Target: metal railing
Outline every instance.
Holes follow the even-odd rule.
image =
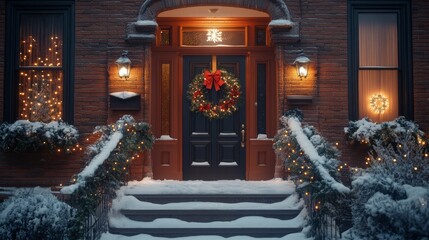
[[[332,216],[322,209],[321,210],[318,203],[313,200],[311,194],[306,195],[308,196],[304,196],[304,201],[308,212],[308,216],[310,217],[314,235],[315,240],[338,240],[342,238],[341,234],[352,226],[352,219],[351,212],[347,209],[348,210],[340,209],[336,210],[342,212],[341,219]],[[322,201],[324,199],[319,199]]]
[[[111,200],[109,194],[103,194],[103,195],[94,213],[87,217],[85,220],[83,228],[83,240],[96,240],[100,239],[101,235],[106,232],[107,232],[108,228],[108,216],[111,204]]]

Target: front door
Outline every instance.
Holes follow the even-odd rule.
[[[245,109],[245,56],[184,56],[183,59],[183,148],[183,180],[192,180],[245,179],[245,147],[244,143]],[[190,111],[190,100],[186,97],[189,85],[191,81],[197,74],[201,74],[206,70],[212,71],[212,69],[224,69],[229,73],[234,74],[240,83],[242,92],[238,106],[238,110],[230,116],[220,119],[211,120],[200,114]],[[222,87],[218,93],[213,87],[208,93],[207,99],[215,104],[222,94]],[[215,68],[211,66],[216,64]]]

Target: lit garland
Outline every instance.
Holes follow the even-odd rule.
[[[348,174],[348,168],[341,165],[338,159],[340,155],[339,151],[322,137],[313,126],[306,125],[302,127],[302,131],[311,143],[319,156],[326,161],[321,160],[318,165],[314,163],[306,152],[310,146],[301,147],[298,142],[296,133],[292,131],[291,127],[288,124],[288,119],[292,118],[296,121],[301,122],[303,118],[302,112],[297,109],[287,111],[281,119],[284,128],[279,130],[275,136],[273,147],[278,158],[283,160],[288,177],[297,184],[297,192],[307,199],[307,208],[311,208],[310,220],[312,225],[312,234],[319,228],[322,215],[327,215],[341,224],[341,219],[346,217],[350,211],[348,202],[350,194],[341,193],[329,183],[326,178],[321,172],[322,167],[337,183],[341,183],[340,179],[340,175]]]
[[[144,122],[136,122],[132,116],[128,115],[123,115],[115,124],[96,127],[94,134],[102,134],[95,144],[89,147],[88,157],[91,158],[100,153],[102,148],[116,131],[122,133],[122,137],[116,147],[107,158],[94,172],[93,176],[83,179],[78,175],[72,177],[71,182],[84,181],[84,184],[80,184],[78,188],[72,193],[70,202],[73,207],[78,208],[77,219],[73,224],[71,232],[75,234],[76,240],[82,237],[82,228],[86,217],[94,213],[97,207],[104,195],[108,195],[111,200],[116,196],[116,190],[125,183],[129,170],[129,166],[132,160],[140,157],[143,151],[152,148],[155,139],[150,130],[150,125]]]
[[[190,110],[194,112],[200,113],[204,116],[210,119],[218,119],[227,117],[231,115],[238,110],[237,104],[238,104],[241,94],[241,88],[238,79],[231,74],[226,71],[221,70],[221,78],[224,83],[221,87],[220,92],[221,90],[222,97],[219,99],[217,104],[212,102],[208,101],[206,97],[209,93],[207,89],[204,84],[205,80],[204,73],[196,75],[189,85],[188,92],[188,99],[191,101]]]
[[[18,117],[25,120],[46,122],[59,120],[62,118],[63,78],[63,73],[61,69],[62,63],[62,41],[56,36],[50,37],[48,49],[42,49],[39,45],[34,36],[29,36],[20,43],[20,65],[28,68],[20,71],[19,76],[19,113]],[[46,50],[48,52],[41,53],[42,50]]]
[[[369,101],[371,110],[375,113],[379,114],[383,114],[388,108],[389,107],[389,103],[388,98],[380,94],[376,94],[372,96],[371,97]]]
[[[4,151],[24,152],[35,151],[46,149],[51,152],[64,153],[70,153],[82,150],[82,146],[78,142],[79,135],[77,129],[72,125],[70,125],[62,121],[53,121],[49,123],[33,122],[25,120],[19,120],[12,124],[4,123],[0,125],[0,149]]]

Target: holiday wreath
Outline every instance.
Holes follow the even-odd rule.
[[[200,113],[204,116],[210,119],[218,119],[228,117],[238,110],[237,106],[241,93],[239,80],[232,74],[223,70],[217,70],[213,73],[206,71],[201,74],[196,75],[189,85],[188,92],[188,97],[191,101],[190,110],[194,112]],[[217,103],[213,103],[206,98],[206,96],[212,88],[213,84],[216,91],[221,91],[221,96]]]

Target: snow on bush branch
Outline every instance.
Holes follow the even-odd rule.
[[[73,126],[61,121],[53,121],[49,123],[35,122],[31,122],[27,120],[19,120],[12,124],[6,123],[0,124],[0,149],[3,151],[13,151],[17,152],[36,151],[46,148],[53,152],[62,152],[70,153],[77,144],[79,135],[77,129]]]
[[[364,169],[357,173],[352,183],[354,199],[352,206],[354,232],[363,239],[369,239],[375,236],[379,239],[428,239],[429,220],[429,209],[427,205],[429,201],[429,168],[426,144],[419,143],[412,131],[405,134],[392,135],[396,137],[386,146],[386,139],[379,139],[381,133],[372,139],[371,152],[368,159],[368,168]]]
[[[424,138],[424,134],[420,129],[419,131],[419,126],[415,123],[402,117],[399,117],[394,120],[386,122],[378,123],[373,122],[367,118],[355,121],[350,121],[348,127],[345,127],[344,130],[348,139],[350,143],[360,142],[361,143],[366,143],[372,145],[375,139],[379,141],[383,141],[386,146],[390,143],[396,142],[399,135],[410,133],[414,134],[418,140],[422,141]]]
[[[22,188],[16,191],[14,195],[0,204],[0,239],[25,239],[29,240],[48,239],[73,239],[70,234],[68,225],[74,221],[75,210],[65,203],[60,201],[51,194],[50,190],[37,187],[35,188]]]

